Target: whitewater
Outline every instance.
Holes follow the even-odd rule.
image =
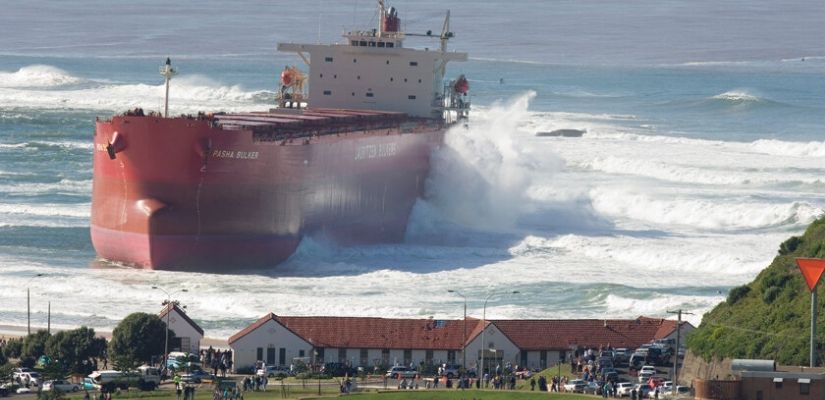
[[[155,111],[162,108],[164,88],[156,69],[169,55],[180,72],[173,80],[169,106],[174,113],[265,110],[272,106],[277,72],[287,64],[301,65],[300,59],[273,53],[276,41],[335,41],[342,26],[370,24],[366,3],[344,2],[327,5],[295,3],[287,21],[311,21],[292,30],[264,24],[272,6],[245,2],[224,15],[186,16],[200,5],[184,2],[171,7],[169,16],[157,19],[147,9],[127,21],[116,14],[127,6],[112,5],[115,24],[89,28],[96,3],[80,1],[72,9],[37,0],[0,15],[0,325],[26,325],[26,287],[32,290],[32,325],[44,326],[50,301],[54,327],[90,326],[108,331],[129,312],[157,312],[165,296],[152,285],[174,293],[210,337],[226,338],[263,314],[461,318],[464,294],[470,316],[494,318],[598,318],[669,317],[668,310],[684,308],[694,325],[734,287],[751,281],[774,257],[781,242],[804,231],[825,209],[825,47],[808,35],[823,35],[821,6],[801,0],[777,15],[769,2],[695,3],[686,20],[708,22],[707,29],[728,41],[702,41],[680,18],[681,2],[657,2],[658,7],[626,9],[609,1],[552,5],[516,4],[505,10],[486,0],[469,9],[450,1],[456,37],[450,47],[471,53],[470,62],[450,64],[448,76],[468,75],[475,105],[469,123],[449,130],[444,147],[435,153],[424,197],[416,202],[403,243],[343,248],[322,238],[305,238],[292,258],[273,268],[231,275],[138,270],[96,259],[88,236],[94,119],[137,107]],[[422,30],[441,23],[442,2],[396,2],[395,6],[409,13],[407,30]],[[522,16],[540,27],[542,19],[569,16],[562,25],[543,28],[542,37],[565,38],[565,42],[523,40],[525,23],[493,36],[488,28]],[[66,38],[43,37],[25,25],[43,12],[65,30]],[[535,136],[556,129],[584,129],[581,138]],[[562,31],[573,19],[592,28],[579,36]],[[713,24],[722,10],[742,16],[730,24]],[[641,21],[658,21],[643,30],[621,29]],[[209,41],[200,32],[204,26],[218,26]],[[334,29],[323,22],[344,19]],[[235,22],[237,31],[222,31]]]

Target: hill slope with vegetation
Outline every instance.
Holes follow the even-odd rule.
[[[773,359],[783,365],[808,365],[810,330],[810,292],[795,262],[796,257],[825,258],[825,216],[810,225],[801,237],[791,237],[781,244],[777,255],[769,266],[760,273],[753,282],[731,289],[726,300],[704,315],[701,325],[689,337],[687,343],[689,349],[708,360],[712,358],[742,358]],[[822,306],[825,301],[825,283],[820,283],[818,287],[817,328],[817,358],[821,363],[825,358],[822,344],[825,340],[825,311]]]

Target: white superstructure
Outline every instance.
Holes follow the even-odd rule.
[[[460,98],[466,93],[456,93],[454,85],[444,82],[445,66],[448,61],[467,61],[467,53],[446,51],[446,41],[454,35],[449,30],[449,12],[441,35],[413,35],[397,31],[399,21],[394,9],[385,9],[383,1],[379,1],[379,28],[368,31],[356,31],[345,33],[346,43],[329,45],[315,44],[280,43],[277,50],[297,52],[309,67],[309,101],[312,108],[365,109],[404,112],[411,116],[432,118],[442,116],[446,112],[456,113],[459,118],[466,117],[470,102]],[[428,36],[442,41],[439,49],[413,49],[403,47],[405,36]]]

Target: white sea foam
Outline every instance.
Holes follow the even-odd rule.
[[[761,139],[751,143],[750,148],[755,152],[771,155],[785,157],[811,157],[820,158],[825,157],[825,142],[820,141],[802,142],[791,142],[772,139]]]
[[[725,299],[724,295],[712,296],[692,296],[659,294],[643,298],[622,296],[611,294],[606,297],[606,315],[628,318],[633,318],[637,316],[647,316],[669,318],[673,317],[664,311],[679,308],[692,313],[683,315],[683,319],[696,326],[700,324],[703,314]]]
[[[759,96],[755,95],[744,89],[737,89],[729,91],[713,96],[713,99],[734,102],[757,102],[762,100]]]
[[[659,197],[646,193],[625,189],[596,188],[590,192],[594,208],[603,214],[618,218],[627,218],[656,226],[676,225],[702,229],[735,231],[745,229],[760,229],[787,226],[803,227],[822,215],[824,209],[804,201],[794,201],[782,203],[772,203],[760,201],[717,198],[713,199],[681,198],[671,195]]]
[[[73,76],[65,71],[55,67],[46,65],[33,65],[20,68],[17,72],[6,72],[0,71],[0,88],[51,88],[71,84],[76,84],[84,81],[83,79]]]
[[[161,110],[164,103],[164,84],[153,85],[142,83],[119,84],[100,82],[90,85],[63,88],[62,85],[78,82],[78,78],[52,73],[39,73],[34,76],[46,75],[43,85],[29,85],[39,79],[19,77],[11,82],[22,82],[26,84],[16,84],[0,85],[0,107],[64,109],[121,110],[141,107],[147,110]],[[170,95],[170,113],[190,113],[202,111],[262,110],[272,106],[270,100],[274,101],[274,93],[263,91],[249,91],[238,85],[228,86],[217,83],[205,77],[196,75],[182,75],[174,80]],[[53,67],[35,67],[36,71],[51,71]],[[48,82],[64,82],[59,84],[48,84]],[[32,75],[27,73],[20,76]]]
[[[64,217],[89,218],[90,203],[68,205],[70,204],[14,204],[0,203],[0,214],[13,215],[29,215],[33,216]]]

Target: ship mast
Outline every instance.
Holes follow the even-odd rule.
[[[171,60],[167,57],[166,61],[164,65],[160,67],[160,74],[165,77],[165,96],[164,117],[167,118],[168,116],[168,109],[169,91],[171,78],[178,72],[171,66]]]

